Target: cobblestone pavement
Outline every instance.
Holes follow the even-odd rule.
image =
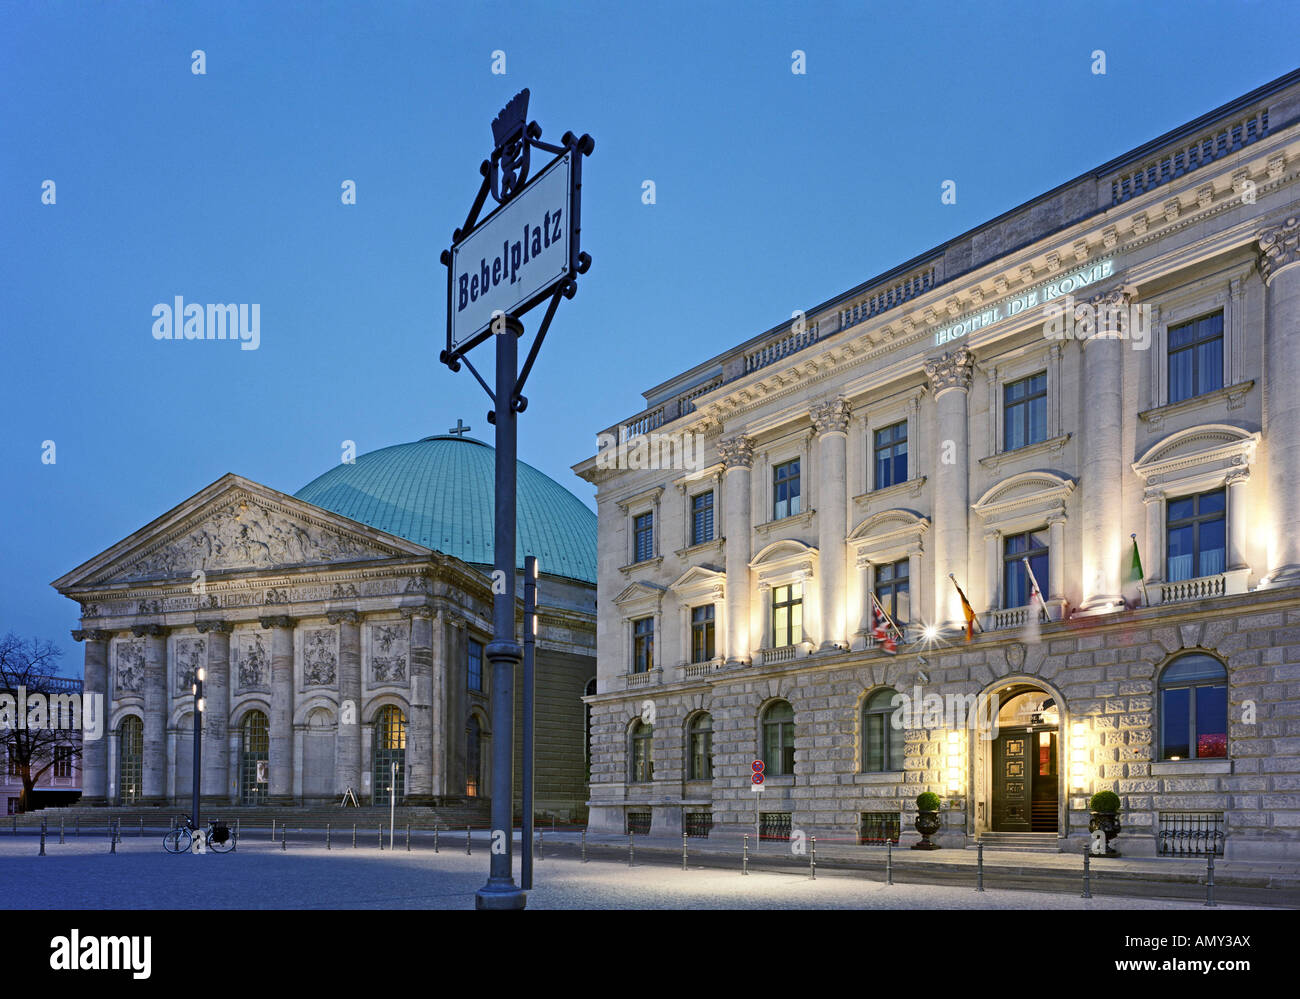
[[[32,839],[0,840],[0,905],[6,908],[85,909],[115,908],[134,909],[472,909],[475,890],[485,882],[488,863],[486,842],[475,842],[473,856],[444,841],[438,854],[422,842],[407,852],[399,835],[396,851],[379,850],[373,841],[355,849],[348,844],[326,851],[322,844],[291,845],[285,852],[268,840],[243,842],[237,853],[201,856],[164,854],[159,837],[122,840],[113,856],[102,839],[47,843],[47,856],[39,857]],[[1109,896],[1084,900],[1073,894],[991,889],[980,894],[969,887],[885,883],[861,873],[821,872],[815,880],[803,874],[758,870],[745,877],[738,872],[609,862],[548,858],[535,863],[535,890],[528,895],[529,909],[763,909],[774,908],[883,909],[1201,909],[1200,902]]]

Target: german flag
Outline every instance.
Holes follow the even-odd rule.
[[[963,612],[966,622],[966,640],[968,643],[972,640],[973,634],[973,629],[978,626],[976,618],[976,614],[963,591],[956,581],[954,574],[949,573],[949,576],[952,581],[961,601]]]

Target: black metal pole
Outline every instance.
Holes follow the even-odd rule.
[[[493,845],[488,882],[476,892],[476,909],[523,909],[526,904],[526,896],[513,880],[513,720],[515,672],[523,655],[515,638],[516,468],[517,443],[514,393],[518,368],[518,339],[523,333],[522,323],[502,315],[493,321],[496,345],[495,430],[494,635],[485,652],[492,666],[492,747],[491,812]]]
[[[193,765],[192,820],[195,829],[200,828],[200,792],[202,749],[201,739],[203,724],[203,685],[206,671],[199,667],[196,676],[196,682],[194,686],[194,732]]]
[[[533,888],[533,852],[531,848],[534,822],[534,724],[536,597],[538,564],[536,556],[527,555],[524,564],[524,598],[522,744],[522,765],[523,843],[529,844],[529,849],[524,850],[521,859],[521,888],[526,891]]]

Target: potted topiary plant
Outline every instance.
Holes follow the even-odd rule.
[[[922,836],[922,840],[913,845],[911,849],[930,850],[940,849],[939,846],[931,841],[930,837],[939,831],[942,823],[939,811],[941,803],[940,797],[936,793],[926,791],[917,796],[916,801],[918,814],[914,824],[916,829]]]
[[[1090,850],[1094,856],[1116,857],[1121,854],[1111,846],[1111,840],[1121,832],[1121,826],[1118,816],[1120,805],[1120,798],[1113,791],[1099,791],[1090,798],[1091,817],[1088,828],[1093,835]],[[1104,840],[1096,834],[1100,832],[1104,835]]]

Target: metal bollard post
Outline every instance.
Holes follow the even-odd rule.
[[[276,821],[274,817],[272,818],[271,835],[272,842],[274,842],[276,838],[275,832],[276,830]]]
[[[469,825],[466,826],[466,851],[467,855],[471,855],[471,829]]]
[[[406,848],[407,852],[410,852],[410,826],[409,821],[406,825],[406,833],[405,837],[406,843]]]
[[[138,837],[143,839],[144,831],[144,825],[143,818],[141,815],[139,822],[139,828]]]
[[[628,866],[630,867],[634,865],[634,853],[633,834],[629,831],[628,840],[629,853],[628,856]]]
[[[687,836],[685,832],[683,832],[682,841],[682,869],[683,871],[687,870],[688,852]]]
[[[328,852],[331,848],[331,824],[327,822],[326,831],[326,846]]]
[[[745,833],[744,838],[742,856],[742,875],[747,875],[748,873],[747,865],[748,859],[748,842],[749,836]]]
[[[287,823],[281,827],[281,840],[282,852],[287,851]]]
[[[587,831],[585,826],[581,833],[581,863],[587,863],[586,840],[586,835]]]
[[[886,867],[887,879],[887,885],[893,886],[892,873],[892,839],[887,835],[887,863]]]
[[[439,852],[439,824],[435,822],[434,831],[434,850],[435,854]]]
[[[110,817],[109,825],[110,847],[110,854],[116,854],[116,840],[115,831],[112,824],[112,820]]]
[[[357,827],[355,822],[353,826],[352,837],[352,847],[355,849],[357,845],[356,839],[357,833]]]
[[[980,841],[977,846],[977,886],[976,891],[980,892],[984,891],[983,845]]]
[[[538,860],[542,859],[543,830],[540,827],[537,831],[538,836],[535,855]]]
[[[1217,907],[1214,897],[1214,854],[1210,853],[1207,857],[1207,898],[1204,904],[1207,907]]]
[[[60,821],[60,839],[59,841],[60,845],[63,845],[65,841],[64,832],[64,818],[65,817],[61,816]]]
[[[1083,891],[1080,897],[1087,899],[1092,898],[1090,887],[1090,850],[1086,848],[1084,854],[1084,884]]]
[[[384,824],[380,823],[377,830],[378,834],[378,846],[381,853],[383,849],[383,825]]]
[[[810,873],[811,879],[816,879],[816,839],[814,835],[811,839],[810,866]]]
[[[43,817],[41,824],[40,837],[40,845],[39,856],[45,856],[46,825],[46,821]]]

